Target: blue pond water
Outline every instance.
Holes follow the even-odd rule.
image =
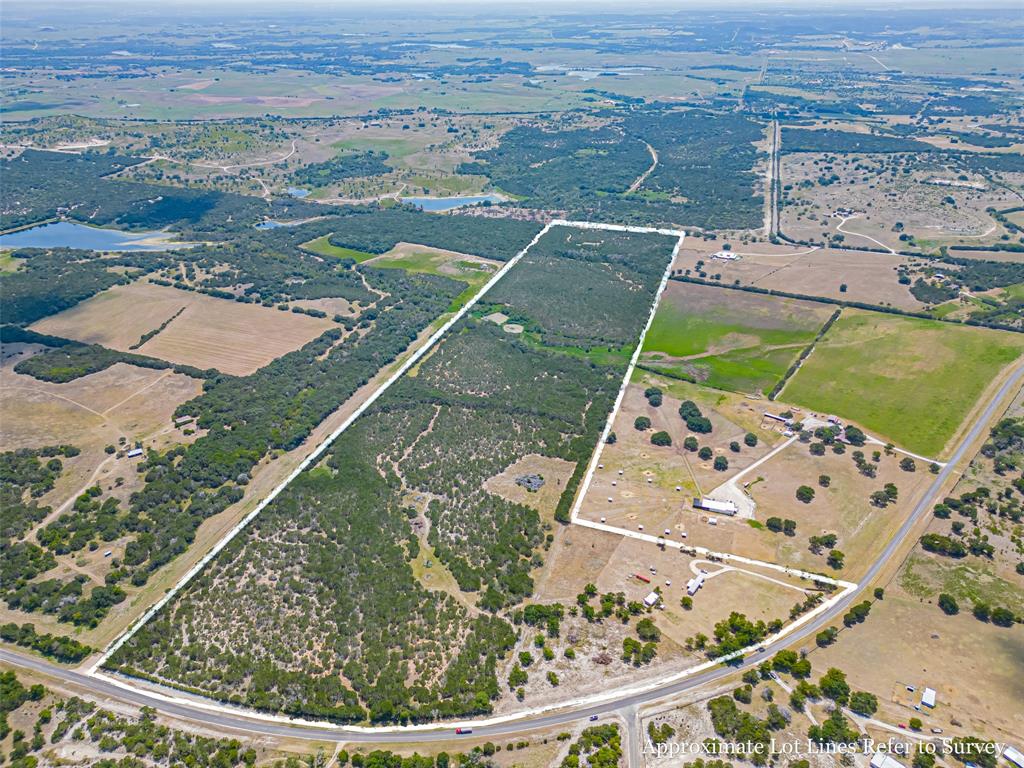
[[[62,247],[91,250],[108,251],[155,251],[187,245],[182,243],[152,242],[154,238],[164,240],[168,237],[166,233],[154,231],[144,232],[125,232],[113,229],[98,228],[82,224],[62,221],[38,226],[5,235],[0,235],[0,247],[9,248],[57,248]]]
[[[311,192],[310,190],[300,188],[290,187],[286,189],[286,193],[293,197],[300,198],[304,198],[308,196]]]
[[[425,211],[436,212],[451,210],[460,207],[480,203],[488,200],[494,203],[501,202],[502,198],[497,195],[491,194],[487,195],[437,198],[427,197],[401,197],[402,202],[415,205]]]
[[[267,230],[297,225],[302,222],[282,222],[274,220],[266,220],[254,225],[256,229]]]

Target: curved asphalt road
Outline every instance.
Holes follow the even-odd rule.
[[[861,587],[788,636],[747,657],[738,665],[717,667],[666,685],[594,705],[583,705],[560,712],[521,718],[502,723],[473,728],[473,737],[506,736],[540,728],[560,725],[638,705],[705,685],[732,674],[738,669],[758,664],[778,651],[814,634],[841,614],[875,578],[901,546],[915,525],[930,509],[943,485],[974,442],[986,428],[1000,403],[1012,388],[1020,384],[1024,371],[1023,367],[1013,373],[994,395],[908,518],[859,582]],[[150,706],[168,715],[216,729],[222,728],[266,735],[323,741],[387,743],[446,741],[454,738],[452,725],[441,725],[429,731],[350,730],[340,727],[320,727],[247,719],[242,711],[236,715],[207,710],[184,701],[170,702],[153,696],[144,690],[123,688],[107,681],[52,664],[39,658],[22,655],[0,648],[0,662],[45,674],[88,689],[96,696],[104,696],[140,706]]]

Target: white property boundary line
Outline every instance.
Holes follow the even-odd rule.
[[[722,561],[747,564],[842,587],[839,592],[761,642],[763,646],[774,644],[859,588],[856,584],[726,553],[716,553],[702,547],[694,547],[578,518],[578,512],[593,476],[598,460],[635,368],[646,334],[650,327],[671,273],[672,266],[685,237],[683,231],[596,223],[555,220],[546,225],[529,243],[497,272],[471,300],[433,334],[425,345],[418,350],[251,512],[235,526],[155,604],[113,643],[85,673],[127,690],[140,690],[138,686],[119,676],[102,672],[100,668],[111,656],[183,588],[261,511],[299,474],[318,459],[329,445],[339,436],[379,397],[433,347],[450,328],[554,226],[646,234],[661,234],[678,238],[613,406],[571,512],[571,523],[645,541],[712,556]],[[164,701],[266,722],[303,725],[357,733],[393,733],[495,725],[570,707],[593,706],[618,697],[644,693],[714,668],[754,650],[754,645],[732,653],[629,688],[618,688],[568,701],[562,701],[483,720],[384,727],[340,725],[331,722],[266,713],[221,703],[201,697],[178,696],[144,687],[147,695]]]
[[[145,687],[145,692],[148,696],[168,702],[260,721],[331,729],[340,732],[379,734],[485,727],[536,716],[563,709],[596,706],[616,698],[646,693],[700,673],[713,669],[753,651],[758,646],[751,646],[679,671],[667,676],[650,680],[629,688],[616,688],[566,701],[555,702],[482,720],[449,721],[397,726],[366,726],[342,725],[326,721],[266,713],[195,697],[174,696]],[[759,646],[767,647],[776,643],[860,587],[855,584],[849,584],[837,594],[789,624],[773,635],[762,640]],[[91,676],[102,679],[123,689],[138,691],[138,687],[117,676],[95,671]]]
[[[123,644],[132,637],[212,560],[243,529],[300,474],[319,459],[327,448],[390,387],[414,365],[511,269],[517,264],[534,245],[556,225],[582,229],[597,229],[644,234],[663,234],[679,238],[654,302],[655,307],[667,280],[684,235],[682,231],[608,224],[597,224],[556,219],[545,225],[526,246],[500,268],[483,287],[418,349],[334,431],[329,435],[278,485],[248,514],[217,542],[213,548],[180,578],[178,582],[112,643],[94,664],[86,670],[86,674],[95,674]],[[638,354],[639,344],[630,367],[630,372]],[[653,318],[653,309],[644,332]]]
[[[446,333],[457,322],[553,227],[554,221],[544,226],[523,249],[501,267],[475,295],[447,321],[347,418],[314,449],[288,476],[257,504],[255,508],[221,538],[207,554],[185,573],[183,577],[107,648],[101,656],[85,673],[94,674],[128,640],[177,594],[185,586],[243,529],[300,474],[319,459],[328,447],[389,388],[426,354]]]
[[[677,230],[654,230],[624,226],[569,222],[559,222],[567,225],[590,229],[609,229],[619,231],[651,231],[678,237],[672,256],[658,289],[646,323],[640,335],[612,409],[609,414],[570,513],[570,523],[647,542],[716,557],[723,562],[734,562],[768,569],[849,589],[856,584],[774,563],[756,560],[728,553],[719,553],[704,547],[694,546],[654,536],[580,518],[579,512],[587,494],[608,437],[620,408],[634,371],[647,333],[652,323],[671,274],[672,266],[685,238],[685,233]],[[795,436],[775,449],[761,460],[762,461],[794,442]],[[755,467],[758,462],[739,473],[744,474]]]

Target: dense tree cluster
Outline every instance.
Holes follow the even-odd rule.
[[[294,186],[318,188],[330,186],[346,179],[382,175],[390,172],[391,168],[386,164],[387,154],[383,152],[367,151],[344,153],[322,162],[306,164],[290,174],[289,180]]]
[[[0,161],[0,174],[5,178],[5,196],[18,202],[0,213],[0,226],[4,229],[30,224],[58,214],[95,225],[113,224],[130,229],[160,229],[173,225],[180,231],[191,234],[202,232],[213,235],[258,222],[266,213],[296,211],[316,216],[317,205],[295,201],[282,201],[269,208],[267,202],[259,198],[209,190],[193,189],[128,181],[109,175],[143,161],[142,159],[95,153],[62,153],[27,150],[11,159]]]
[[[155,710],[144,706],[139,717],[124,717],[99,708],[94,704],[76,697],[64,699],[47,692],[42,685],[24,686],[13,672],[0,673],[0,740],[11,732],[7,717],[29,703],[42,702],[42,707],[33,718],[31,738],[22,730],[14,731],[9,758],[15,768],[30,768],[40,763],[42,751],[51,745],[72,746],[89,746],[104,755],[122,751],[128,754],[117,757],[100,757],[89,764],[98,768],[137,768],[187,765],[194,768],[252,768],[258,756],[254,748],[244,748],[240,741],[224,738],[212,738],[179,731],[157,723]]]
[[[618,768],[622,755],[621,736],[617,724],[607,724],[588,727],[570,747],[568,754],[560,764],[560,768]]]
[[[498,187],[525,198],[525,205],[565,211],[572,217],[627,223],[679,224],[684,223],[707,228],[747,228],[760,222],[762,201],[753,169],[757,160],[754,142],[761,140],[761,127],[744,116],[728,113],[650,108],[600,127],[553,130],[531,126],[518,126],[505,134],[498,147],[478,152],[474,162],[461,164],[459,172],[486,175]],[[630,191],[631,186],[652,164],[648,143],[658,154],[658,163],[637,190]]]

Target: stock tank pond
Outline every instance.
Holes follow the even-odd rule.
[[[186,247],[191,244],[170,241],[168,233],[160,231],[127,232],[114,229],[101,228],[78,223],[62,221],[39,225],[0,236],[0,248],[70,248],[103,251],[155,251]]]

